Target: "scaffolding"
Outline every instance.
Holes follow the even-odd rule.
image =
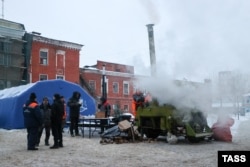
[[[0,90],[3,89],[23,84],[23,73],[25,68],[24,63],[25,59],[24,52],[24,46],[25,42],[23,39],[23,37],[25,33],[24,26],[21,24],[16,23],[1,19],[0,20]]]

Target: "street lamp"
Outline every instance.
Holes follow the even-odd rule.
[[[105,68],[105,64],[103,64],[102,78],[102,97],[107,98],[107,94],[106,85],[106,81]]]

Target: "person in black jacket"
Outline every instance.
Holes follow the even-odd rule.
[[[43,100],[42,105],[41,103],[40,108],[43,118],[43,125],[40,130],[39,133],[39,138],[37,144],[38,146],[40,142],[40,141],[43,131],[44,128],[45,130],[45,145],[48,146],[49,146],[49,141],[51,126],[51,106],[47,97],[44,97]]]
[[[63,147],[62,126],[62,119],[64,112],[64,107],[62,101],[61,103],[60,95],[58,94],[54,94],[53,98],[54,100],[53,104],[51,106],[51,123],[52,133],[54,140],[54,145],[49,148],[54,149],[61,147]]]
[[[69,106],[70,112],[69,114],[70,118],[70,133],[72,137],[74,137],[74,133],[73,133],[75,130],[75,135],[78,136],[79,136],[78,124],[79,120],[80,112],[80,108],[82,104],[81,105],[80,98],[81,94],[79,92],[75,91],[72,96],[68,101],[67,105]]]
[[[38,102],[36,100],[36,95],[35,93],[31,93],[29,99],[24,105],[23,108],[24,123],[26,128],[27,128],[27,141],[28,150],[39,150],[35,146],[38,139],[38,135],[39,127],[43,126],[42,125],[42,114],[41,114]]]

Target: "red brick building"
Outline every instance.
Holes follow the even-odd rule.
[[[98,60],[96,65],[89,66],[85,66],[85,67],[80,69],[81,71],[81,80],[80,82],[82,86],[89,90],[90,93],[98,100],[102,95],[103,75],[107,76],[106,77],[106,89],[108,102],[112,105],[112,109],[116,109],[117,107],[124,112],[129,112],[131,111],[132,101],[132,95],[134,91],[133,79],[134,80],[135,79],[134,72],[134,67],[132,66],[125,65],[112,63],[101,61]]]
[[[35,82],[41,80],[61,79],[76,83],[79,83],[79,61],[80,51],[83,45],[78,44],[74,43],[47,38],[43,37],[39,35],[31,34],[32,38],[31,47],[30,63],[28,66],[28,70],[30,82]]]
[[[125,112],[130,112],[132,104],[132,96],[134,92],[134,87],[133,82],[135,79],[134,70],[133,66],[111,63],[98,60],[96,65],[90,66],[86,66],[79,69],[79,61],[80,51],[83,45],[78,44],[74,43],[47,38],[36,34],[30,34],[32,39],[30,52],[30,56],[28,64],[28,74],[29,78],[28,82],[34,82],[42,80],[61,79],[76,83],[78,83],[92,95],[98,101],[103,94],[102,90],[103,78],[105,71],[106,80],[106,86],[107,98],[112,107],[112,112],[115,109],[119,109]]]

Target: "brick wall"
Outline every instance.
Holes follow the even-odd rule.
[[[72,49],[59,46],[57,46],[36,41],[33,41],[32,45],[31,58],[30,70],[31,74],[31,82],[34,82],[39,81],[39,74],[47,74],[49,80],[52,79],[56,79],[57,74],[58,75],[63,75],[65,80],[72,82],[79,83],[79,54],[80,56],[79,50]],[[40,62],[40,49],[43,49],[48,50],[48,65],[41,65]],[[64,52],[64,66],[58,67],[60,66],[56,66],[57,57],[58,51],[60,51]]]
[[[99,99],[102,95],[102,88],[103,64],[105,64],[105,74],[108,81],[107,80],[108,85],[107,92],[107,97],[108,101],[112,106],[115,105],[119,104],[121,110],[131,112],[132,110],[131,105],[132,107],[132,97],[134,90],[133,82],[134,78],[133,71],[133,67],[129,66],[128,65],[129,68],[126,67],[126,65],[122,65],[118,64],[99,61],[97,61],[96,69],[91,69],[85,68],[87,69],[81,69],[81,75],[88,84],[90,80],[91,81],[95,81],[96,85],[96,88],[95,93]],[[125,82],[129,84],[129,92],[128,94],[124,94],[123,90],[124,92],[123,84]],[[114,82],[118,83],[119,86],[117,94],[113,92],[113,84]],[[117,73],[116,68],[113,67],[117,67],[122,70],[121,71]],[[127,71],[127,69],[130,69],[130,72]],[[125,109],[125,107],[129,107],[126,110]],[[131,72],[132,70],[132,74],[131,76]]]

